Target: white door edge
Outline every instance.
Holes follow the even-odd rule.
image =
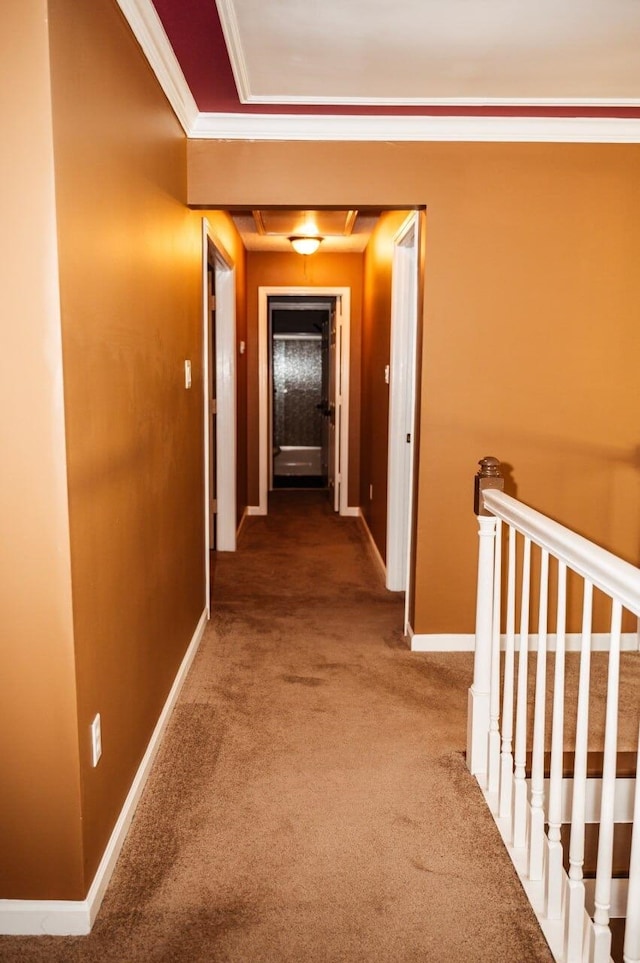
[[[336,400],[337,424],[338,428],[336,442],[337,449],[336,468],[340,478],[339,489],[339,514],[348,515],[348,473],[349,451],[349,395],[350,373],[350,289],[346,288],[337,298],[336,311],[336,318],[338,337],[337,342],[338,358],[337,356]]]
[[[393,263],[390,373],[388,479],[387,550],[387,589],[394,591],[405,591],[405,630],[408,622],[409,587],[410,572],[414,458],[416,378],[417,370],[416,344],[418,309],[419,223],[419,212],[412,212],[395,236]]]
[[[340,409],[336,398],[336,467],[340,476],[339,495],[339,510],[341,515],[348,515],[349,389],[350,322],[350,287],[264,286],[260,286],[258,290],[258,371],[259,419],[259,503],[257,507],[260,514],[267,514],[269,482],[270,473],[269,468],[270,435],[269,414],[269,349],[268,298],[274,296],[299,297],[314,296],[335,297],[337,302],[337,322],[340,326],[341,336],[337,345],[336,372],[336,389],[341,397]]]
[[[217,253],[215,269],[216,285],[216,394],[217,402],[216,461],[217,483],[217,530],[216,547],[218,551],[235,551],[237,526],[236,513],[236,439],[237,402],[236,383],[236,277],[234,268],[226,266]]]
[[[210,262],[209,241],[214,248],[214,261],[216,306],[215,321],[216,351],[216,482],[217,513],[216,518],[216,548],[220,551],[234,551],[236,547],[236,294],[236,275],[234,262],[212,230],[207,218],[203,218],[203,368],[204,436],[205,518],[205,564],[207,605],[210,609],[210,548],[209,516],[210,506],[209,461],[210,455],[209,432],[209,315],[207,277],[207,267]]]
[[[211,610],[211,572],[210,553],[211,549],[210,512],[210,457],[209,412],[210,408],[209,395],[209,299],[208,278],[209,254],[208,250],[209,226],[207,219],[202,218],[202,312],[203,328],[202,345],[204,446],[203,447],[204,487],[205,567],[205,610],[209,619]]]

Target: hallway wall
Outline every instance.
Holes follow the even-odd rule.
[[[180,664],[205,606],[204,576],[201,249],[201,219],[185,208],[185,136],[113,0],[78,5],[74,0],[50,0],[50,28],[72,572],[83,820],[85,888],[91,881]],[[101,713],[103,754],[97,768],[91,768],[88,727],[97,712]],[[193,387],[185,391],[184,359],[192,361]]]
[[[80,777],[76,705],[61,348],[46,0],[10,3],[3,8],[3,55],[0,59],[0,120],[7,135],[0,157],[0,208],[4,216],[0,239],[0,287],[2,294],[0,369],[0,632],[2,655],[0,677],[0,897],[74,897],[83,889]]]
[[[6,529],[13,555],[3,562],[3,589],[11,594],[3,613],[16,654],[3,666],[2,733],[12,739],[3,749],[1,897],[79,899],[85,896],[204,605],[201,247],[200,218],[185,208],[186,155],[184,134],[113,0],[78,5],[74,0],[10,4],[12,56],[4,60],[6,101],[0,107],[6,126],[17,134],[4,180],[19,204],[6,263],[13,277],[2,296],[12,305],[9,350],[16,370],[3,386],[3,413],[15,423],[4,452],[13,471],[3,474],[1,503],[15,518]],[[91,767],[89,724],[98,711],[102,717],[103,755],[96,769]],[[193,389],[184,391],[184,358],[193,360]],[[18,118],[8,113],[17,90]]]
[[[339,287],[351,287],[351,332],[349,418],[349,506],[359,506],[360,414],[360,364],[363,284],[363,254],[324,254],[320,252],[308,258],[293,253],[288,254],[249,252],[247,256],[248,390],[248,491],[249,505],[257,505],[259,501],[258,345],[258,288],[262,286]]]
[[[492,453],[511,465],[519,497],[637,564],[640,559],[640,516],[637,405],[637,362],[640,346],[640,271],[640,145],[560,145],[556,144],[222,142],[189,142],[189,203],[204,203],[214,190],[230,206],[263,205],[326,206],[426,205],[428,218],[426,248],[414,630],[421,633],[473,633],[477,539],[472,507],[472,479],[479,458]]]
[[[73,0],[15,0],[3,12],[3,35],[8,41],[0,66],[0,118],[11,135],[9,148],[0,151],[0,190],[5,221],[0,239],[3,310],[0,361],[0,440],[5,468],[0,479],[0,609],[3,662],[0,677],[0,900],[81,900],[86,895],[178,669],[205,607],[204,550],[201,216],[186,208],[186,139],[114,0],[79,5]],[[211,213],[212,227],[237,262],[237,340],[246,340],[244,248],[228,214]],[[246,504],[245,374],[240,363],[238,377],[240,427],[238,445],[240,514]],[[98,711],[102,721],[103,755],[96,769],[91,766],[89,724]],[[184,390],[184,359],[192,360],[193,388]]]

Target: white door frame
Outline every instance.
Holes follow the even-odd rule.
[[[209,477],[209,460],[210,456],[209,425],[210,408],[209,401],[209,346],[210,334],[207,271],[210,262],[209,243],[214,249],[216,370],[215,375],[217,412],[216,417],[216,494],[217,498],[216,529],[216,551],[234,551],[236,547],[236,305],[236,274],[234,262],[212,230],[207,218],[202,219],[202,272],[204,448],[205,510],[205,545],[206,601],[208,612],[210,608],[210,529],[209,518],[211,497]]]
[[[336,371],[336,478],[339,485],[339,511],[341,515],[353,514],[354,510],[349,511],[348,500],[349,405],[350,315],[350,287],[341,287],[261,286],[258,290],[258,364],[259,396],[259,505],[251,509],[251,514],[266,515],[268,503],[270,442],[269,437],[269,347],[268,298],[275,296],[298,297],[319,296],[336,298],[337,348]]]
[[[415,412],[417,365],[416,351],[418,322],[420,225],[419,212],[412,212],[394,237],[392,281],[388,481],[387,545],[386,562],[386,585],[389,590],[406,592],[405,623],[408,617],[412,526],[413,478],[415,462]]]

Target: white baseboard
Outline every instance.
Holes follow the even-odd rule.
[[[27,936],[40,936],[45,935],[64,936],[68,935],[81,936],[90,933],[92,922],[91,906],[88,898],[82,901],[42,900],[0,900],[0,935]]]
[[[593,633],[591,639],[591,651],[609,651],[610,633]],[[638,635],[636,631],[632,633],[621,633],[621,651],[638,651]],[[581,633],[566,633],[566,652],[579,652],[581,648]],[[548,651],[556,651],[556,633],[548,635],[548,642],[547,647]],[[538,635],[530,635],[529,644],[529,650],[534,652],[537,648]],[[504,636],[500,642],[504,649]],[[515,648],[520,649],[517,643]]]
[[[411,639],[411,651],[422,652],[450,652],[473,651],[475,646],[475,634],[415,634],[410,630],[409,634]],[[591,651],[608,651],[609,646],[608,641],[610,637],[607,633],[593,633],[592,638]],[[623,633],[621,639],[621,650],[638,652],[638,633]],[[566,652],[579,652],[581,645],[581,637],[579,633],[566,633]],[[531,634],[529,638],[529,651],[537,651],[538,634]],[[556,634],[549,634],[547,647],[548,651],[556,651]],[[505,648],[505,636],[501,637],[501,649]],[[519,641],[516,637],[514,649],[519,650]]]
[[[0,935],[86,935],[91,931],[128,830],[160,744],[165,729],[188,671],[201,641],[207,622],[206,610],[200,618],[132,784],[86,898],[78,901],[48,900],[22,900],[0,899]]]
[[[409,633],[412,652],[452,652],[473,651],[475,646],[475,634],[414,634],[410,628]]]
[[[370,530],[365,517],[363,513],[358,509],[359,514],[358,514],[367,536],[374,556],[386,581],[386,566]]]
[[[267,509],[260,506],[247,506],[245,510],[245,516],[262,516],[267,514]],[[344,510],[340,512],[340,516],[360,517],[362,516],[361,509],[356,506],[347,506]]]

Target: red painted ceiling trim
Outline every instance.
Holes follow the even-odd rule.
[[[570,117],[607,117],[630,118],[640,117],[640,107],[540,106],[392,106],[270,105],[246,105],[240,103],[216,6],[214,0],[152,0],[200,111],[213,113],[266,114],[357,116],[419,116]]]

